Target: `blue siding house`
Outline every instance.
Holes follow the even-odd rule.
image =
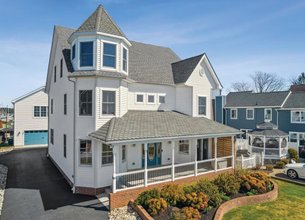
[[[217,96],[215,103],[216,121],[217,121],[246,132],[244,133],[250,132],[256,129],[257,125],[265,122],[269,122],[276,125],[279,130],[289,134],[289,141],[288,145],[293,148],[298,149],[301,157],[305,158],[305,85],[293,85],[289,91],[272,92],[264,93],[253,93],[252,91],[242,92],[231,92],[226,96]]]

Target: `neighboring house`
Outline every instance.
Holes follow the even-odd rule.
[[[99,6],[93,14],[77,29],[72,29],[55,26],[53,36],[46,87],[49,98],[50,113],[49,118],[49,131],[50,135],[48,152],[50,157],[73,187],[74,193],[97,194],[109,187],[115,192],[188,177],[234,168],[234,137],[239,131],[214,121],[214,97],[221,94],[222,86],[205,53],[200,55],[182,60],[169,48],[136,42],[129,40],[109,16],[103,7]]]
[[[31,145],[46,145],[48,142],[48,96],[44,91],[45,87],[41,87],[16,99],[12,101],[14,108],[14,146]]]
[[[216,97],[216,119],[217,121],[244,131],[245,133],[244,137],[246,137],[246,133],[250,132],[257,129],[257,125],[266,122],[274,124],[274,129],[280,130],[283,138],[285,132],[289,136],[289,141],[288,146],[298,149],[299,152],[303,151],[305,144],[305,85],[296,85],[291,87],[289,91],[271,92],[266,93],[240,92],[232,92],[225,96]]]

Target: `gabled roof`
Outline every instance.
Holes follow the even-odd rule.
[[[303,91],[299,91],[295,92],[291,92],[288,97],[283,106],[283,108],[305,108],[305,92]]]
[[[100,127],[97,131],[90,133],[88,136],[108,143],[120,141],[130,141],[146,139],[171,138],[176,138],[198,136],[222,136],[227,135],[240,134],[239,130],[227,126],[211,120],[201,117],[192,117],[181,113],[175,112],[145,111],[128,111],[123,117],[117,118],[113,118],[104,125]]]
[[[187,80],[190,76],[199,62],[202,58],[204,54],[201,54],[196,56],[182,60],[178,61],[179,62],[172,63],[172,69],[174,78],[174,82],[177,84],[186,82]]]
[[[112,19],[110,16],[103,7],[104,6],[100,5],[98,7],[86,20],[75,32],[75,33],[84,32],[101,32],[113,35],[124,37],[126,38],[124,34]]]
[[[32,91],[13,100],[12,101],[13,104],[15,104],[15,103],[20,101],[23,100],[23,99],[28,97],[32,95],[41,91],[44,91],[45,90],[45,86],[41,86],[43,87],[39,87],[39,88]]]
[[[281,107],[286,98],[289,93],[289,91],[270,92],[266,93],[253,93],[250,91],[246,92],[231,92],[227,95],[226,99],[226,103],[225,107]]]

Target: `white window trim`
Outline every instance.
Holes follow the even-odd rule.
[[[166,94],[158,94],[158,104],[166,104]],[[160,99],[159,98],[163,96],[164,98],[164,103],[160,103]]]
[[[44,119],[48,118],[48,106],[46,105],[34,105],[32,106],[33,112],[33,113],[32,115],[33,119]],[[46,116],[36,116],[34,114],[35,106],[38,106],[39,108],[39,114],[41,115],[41,107],[46,107]],[[54,106],[54,103],[53,104]]]
[[[295,124],[305,124],[305,120],[304,122],[300,121],[293,121],[293,116],[292,118],[293,112],[300,112],[300,116],[298,117],[301,117],[303,111],[305,114],[305,110],[291,110],[290,113],[290,123]]]
[[[107,118],[112,117],[116,117],[117,115],[118,102],[117,99],[118,90],[117,89],[101,88],[100,91],[100,117],[102,118],[109,117]],[[110,114],[103,114],[102,112],[103,108],[102,110],[103,106],[102,108],[103,98],[103,91],[111,91],[115,92],[115,113],[114,115]]]
[[[95,106],[95,89],[87,88],[78,88],[78,92],[77,105],[78,106],[76,112],[77,110],[77,114],[76,116],[77,118],[84,117],[89,117],[94,118],[95,116],[95,110],[96,112],[95,108],[96,104]],[[92,114],[90,115],[80,115],[80,98],[79,93],[82,89],[83,92],[85,90],[92,91]]]
[[[135,104],[145,104],[145,93],[135,93]],[[143,102],[138,102],[137,99],[137,95],[142,95],[143,97]]]
[[[238,109],[236,108],[231,108],[230,111],[230,119],[235,120],[239,119],[238,118]],[[235,110],[236,112],[236,116],[234,119],[232,116],[232,111]]]
[[[79,70],[92,70],[96,69],[96,53],[97,55],[96,48],[96,39],[92,38],[88,39],[82,39],[77,42],[78,46],[77,48],[78,60],[78,65],[77,65]],[[84,42],[93,42],[93,65],[91,66],[80,66],[80,44]]]
[[[197,98],[197,115],[201,117],[206,117],[207,115],[208,105],[207,107],[208,103],[208,99],[206,95],[198,95]],[[205,97],[206,99],[206,114],[199,114],[199,98],[201,97]]]
[[[254,108],[247,108],[246,111],[246,119],[249,120],[254,120],[255,116],[254,115],[255,110],[254,112]],[[251,118],[249,118],[247,113],[249,109],[250,110],[253,112],[253,117]]]
[[[104,40],[101,40],[101,47],[100,45],[101,51],[101,65],[100,63],[101,69],[112,71],[114,71],[118,70],[119,64],[119,62],[118,43],[116,42]],[[116,59],[115,64],[116,62],[116,66],[115,68],[111,67],[104,66],[103,64],[104,48],[104,43],[111,44],[115,45],[116,47]]]
[[[264,111],[264,120],[265,122],[269,122],[272,121],[272,108],[265,108]],[[266,114],[267,109],[268,111],[269,109],[271,113],[270,116],[271,119],[267,119],[265,118]]]
[[[121,152],[121,158],[122,162],[126,162],[127,158],[127,145],[122,145]],[[123,159],[123,147],[125,147],[125,159]]]
[[[156,94],[149,93],[146,95],[147,97],[146,96],[147,104],[151,105],[155,105],[156,103]],[[150,96],[154,96],[154,102],[149,102],[149,98],[148,97]]]
[[[122,60],[121,65],[121,71],[126,74],[128,73],[129,65],[128,67],[129,54],[129,50],[124,46],[120,47],[122,48],[121,51],[121,62]],[[126,72],[123,68],[123,61],[124,63],[123,56],[123,52],[125,48],[127,52],[127,53],[126,68]]]
[[[113,166],[112,165],[114,164],[112,163],[114,162],[110,163],[103,164],[103,145],[101,148],[100,161],[101,167]],[[113,149],[110,145],[110,147],[112,151],[112,161],[113,159]]]
[[[93,149],[92,145],[93,143],[91,139],[91,159],[92,160],[91,165],[87,164],[81,164],[81,156],[80,158],[81,154],[80,149],[80,144],[81,140],[86,141],[90,140],[88,139],[79,139],[78,146],[79,144],[78,149],[78,158],[79,156],[78,161],[79,167],[85,167],[83,168],[87,167],[89,168],[93,167],[94,160],[93,153]]]

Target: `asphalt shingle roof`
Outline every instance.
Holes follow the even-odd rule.
[[[231,92],[227,95],[226,99],[226,103],[225,107],[254,107],[258,106],[269,107],[278,107],[282,105],[285,99],[289,93],[289,91],[282,91],[278,92],[259,93],[245,92]]]
[[[117,118],[113,118],[108,122],[96,131],[88,135],[91,137],[107,142],[142,139],[161,138],[170,138],[182,136],[208,135],[227,134],[237,134],[241,131],[205,118],[192,117],[181,113],[175,112],[145,111],[128,111],[123,117]]]
[[[174,78],[174,82],[177,83],[182,83],[186,82],[203,56],[205,54],[200,54],[200,55],[189,58],[173,63],[172,64],[172,70]]]
[[[298,92],[292,92],[287,99],[284,105],[283,104],[283,108],[305,108],[305,93],[304,91],[300,91]]]
[[[103,5],[99,5],[97,9],[91,14],[79,28],[75,31],[76,33],[81,32],[101,32],[118,36],[125,37],[126,39],[126,37],[110,16],[102,6]]]
[[[288,134],[280,130],[276,129],[271,129],[273,130],[268,129],[264,130],[258,130],[260,129],[256,130],[255,130],[251,132],[249,132],[249,134],[254,135],[262,136],[273,137],[279,137],[288,136]]]

